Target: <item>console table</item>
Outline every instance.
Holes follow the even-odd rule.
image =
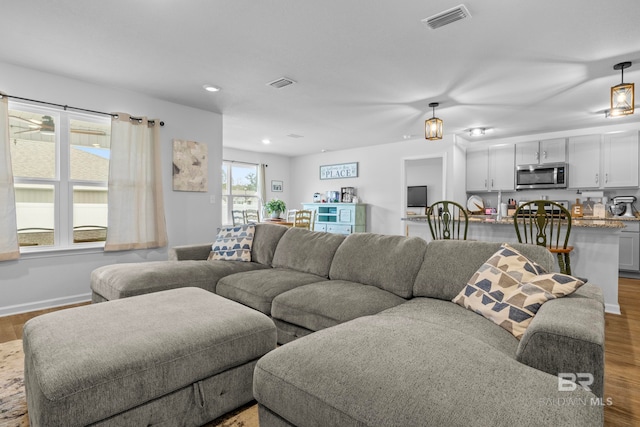
[[[303,209],[314,211],[315,213],[314,231],[322,231],[326,232],[346,235],[357,232],[366,232],[366,204],[344,203],[302,203]]]

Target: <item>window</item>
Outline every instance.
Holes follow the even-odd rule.
[[[222,168],[222,225],[233,225],[233,215],[231,211],[260,210],[260,203],[258,191],[258,165],[238,162],[223,161]]]
[[[107,186],[110,152],[110,119],[105,116],[96,116],[55,110],[24,104],[9,102],[10,145],[12,166],[15,184],[17,225],[19,242],[23,253],[26,247],[66,248],[84,246],[91,242],[105,242],[107,223]]]

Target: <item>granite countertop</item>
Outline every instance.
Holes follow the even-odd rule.
[[[600,228],[621,229],[626,227],[623,222],[617,217],[604,218],[590,217],[584,217],[579,219],[573,219],[572,226],[577,227]],[[513,219],[510,217],[497,220],[495,215],[469,215],[469,222],[493,224],[513,224]],[[628,220],[640,220],[640,219],[629,218]]]
[[[622,229],[626,227],[624,222],[633,221],[640,221],[640,218],[620,217],[608,217],[604,218],[592,217],[573,218],[572,226],[576,227],[599,228]],[[498,224],[505,224],[512,225],[514,220],[510,217],[508,217],[497,220],[496,215],[477,215],[469,214],[469,223]],[[401,219],[404,221],[423,222],[427,221],[427,215],[410,215]]]

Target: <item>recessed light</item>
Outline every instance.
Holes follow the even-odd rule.
[[[206,84],[207,85],[203,85],[203,88],[207,91],[211,92],[215,92],[220,91],[220,88],[215,86]]]
[[[269,139],[264,138],[266,139],[262,139],[262,143],[265,144],[270,144],[271,142],[271,140]]]

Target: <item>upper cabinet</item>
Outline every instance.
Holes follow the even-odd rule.
[[[494,191],[503,190],[501,191],[514,190],[515,168],[514,145],[496,145],[483,150],[468,151],[466,155],[466,191],[471,192]]]
[[[604,180],[603,187],[608,188],[633,187],[638,187],[639,183],[638,169],[639,161],[638,131],[604,135],[602,149]]]
[[[516,144],[516,165],[557,163],[566,161],[566,138],[557,138],[559,139],[554,139],[521,143]]]
[[[591,188],[619,188],[638,187],[639,183],[638,169],[639,161],[639,140],[637,131],[600,135],[589,135],[569,138],[568,146],[569,166],[569,187],[578,189]]]

